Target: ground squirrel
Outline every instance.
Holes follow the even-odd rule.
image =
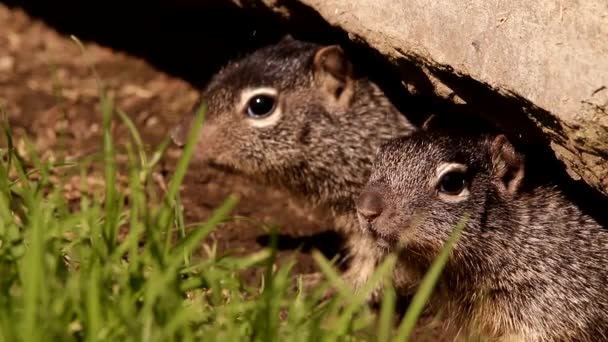
[[[385,140],[410,132],[416,128],[394,106],[376,84],[365,77],[356,76],[355,68],[339,45],[323,45],[297,40],[288,35],[275,44],[261,48],[242,58],[231,61],[214,76],[203,91],[199,104],[205,103],[208,109],[195,152],[195,158],[238,171],[268,185],[278,186],[305,200],[311,208],[323,210],[334,219],[337,230],[346,234],[351,265],[344,275],[356,288],[367,279],[375,266],[374,244],[359,230],[354,203],[358,192],[367,179],[376,149]],[[193,115],[188,113],[171,132],[174,143],[183,144],[189,130]]]
[[[511,337],[526,341],[608,341],[608,231],[570,201],[555,186],[532,184],[526,179],[524,155],[502,134],[463,134],[453,131],[422,129],[407,137],[395,139],[380,146],[369,180],[357,201],[357,211],[362,228],[372,234],[377,242],[386,252],[400,251],[394,283],[402,294],[410,295],[461,219],[468,214],[468,220],[443,272],[428,307],[431,312],[443,311],[446,327],[461,336],[469,334],[485,336],[485,340],[507,340]]]

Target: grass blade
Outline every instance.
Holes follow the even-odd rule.
[[[182,154],[178,162],[172,178],[168,186],[168,192],[167,197],[171,202],[174,199],[184,178],[189,163],[194,151],[194,147],[198,139],[206,112],[206,105],[202,104],[197,111],[194,118],[188,137],[188,139],[183,149]]]
[[[393,323],[396,303],[396,294],[391,282],[386,280],[391,280],[389,279],[385,279],[385,285],[383,291],[383,296],[378,326],[377,330],[378,342],[389,342],[392,334],[394,322]]]
[[[23,284],[25,306],[24,310],[23,331],[27,334],[26,341],[34,341],[38,340],[39,309],[41,284],[43,283],[43,265],[42,254],[44,246],[44,239],[42,225],[42,215],[39,208],[35,207],[31,209],[29,230],[30,236],[28,240],[30,243],[23,261],[23,266],[21,267],[22,275],[22,279],[21,283]]]

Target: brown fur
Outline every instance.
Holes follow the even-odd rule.
[[[411,295],[431,263],[462,218],[469,215],[463,232],[456,244],[429,304],[429,312],[443,312],[446,326],[459,336],[480,335],[486,340],[561,341],[608,341],[608,231],[567,199],[553,186],[526,183],[524,158],[503,135],[490,136],[421,130],[408,137],[396,139],[381,146],[370,179],[358,201],[361,227],[373,234],[386,253],[401,251],[395,282],[401,295]],[[437,170],[455,170],[464,164],[466,168],[463,191],[448,193],[438,185]]]
[[[200,103],[207,103],[208,109],[200,138],[196,146],[195,157],[241,172],[256,181],[283,188],[302,199],[312,208],[323,211],[335,219],[336,228],[347,235],[353,271],[346,274],[356,288],[365,281],[375,266],[377,253],[373,252],[375,245],[359,230],[354,209],[354,201],[361,186],[365,183],[377,147],[386,140],[410,132],[414,129],[407,119],[399,113],[377,86],[366,78],[356,78],[353,73],[353,67],[340,47],[314,44],[287,37],[276,44],[258,50],[244,58],[232,61],[213,77],[201,96]],[[242,93],[263,87],[276,91],[280,114],[253,120],[240,105]],[[190,113],[174,129],[172,135],[174,141],[179,144],[184,143],[193,117]],[[263,127],[254,126],[264,122],[273,122]]]

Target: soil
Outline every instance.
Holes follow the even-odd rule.
[[[102,149],[100,101],[96,77],[91,67],[95,67],[99,79],[114,97],[116,108],[125,112],[135,123],[149,151],[159,144],[182,114],[190,110],[197,97],[197,89],[185,80],[161,71],[144,59],[92,42],[84,42],[84,53],[70,36],[58,32],[43,21],[33,18],[20,8],[10,8],[0,5],[0,103],[8,115],[8,120],[17,137],[27,136],[44,158],[57,158],[61,155],[70,160],[82,160],[96,155]],[[216,242],[220,253],[244,254],[251,253],[266,245],[269,235],[264,226],[275,225],[279,227],[279,261],[293,255],[297,260],[295,271],[301,273],[313,272],[316,268],[310,252],[314,247],[328,252],[329,257],[339,246],[341,241],[322,220],[311,216],[287,195],[278,190],[265,188],[239,176],[212,169],[204,165],[191,164],[181,190],[186,223],[201,222],[231,194],[238,194],[240,201],[232,215],[247,218],[226,223],[212,233],[210,239]],[[162,160],[157,175],[166,183],[173,172],[180,150],[172,145]],[[113,127],[113,135],[119,148],[129,140],[129,132],[117,117]],[[66,189],[71,200],[77,201],[80,195],[79,180],[75,174]],[[93,166],[90,184],[103,184],[103,179]]]

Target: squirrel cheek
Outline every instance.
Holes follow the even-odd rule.
[[[428,223],[428,213],[418,211],[408,215],[404,215],[398,218],[399,225],[397,233],[399,242],[404,243],[420,237],[420,234],[425,234],[425,228]]]

